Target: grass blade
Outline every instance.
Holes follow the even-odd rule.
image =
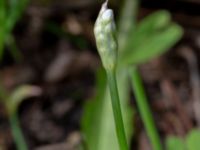
[[[136,100],[141,117],[144,123],[145,128],[147,132],[147,134],[149,138],[152,145],[153,150],[162,150],[162,147],[159,135],[156,127],[154,121],[151,110],[150,109],[149,105],[147,101],[146,95],[144,91],[144,87],[142,86],[142,82],[139,74],[136,68],[130,68],[130,74],[131,78],[132,86],[133,87],[136,98]]]

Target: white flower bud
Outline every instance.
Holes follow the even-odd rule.
[[[107,6],[107,2],[105,2],[102,6],[94,27],[94,32],[96,40],[97,47],[101,58],[102,60],[103,66],[104,66],[106,70],[111,70],[115,69],[117,61],[117,48],[118,46],[116,38],[116,29],[114,19],[114,15],[112,9],[108,9]]]
[[[114,15],[112,10],[110,9],[105,10],[102,14],[102,20],[106,21],[104,22],[108,21],[109,23],[110,20],[114,20]]]

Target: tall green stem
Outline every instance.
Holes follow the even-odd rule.
[[[28,148],[23,135],[22,131],[20,127],[20,124],[17,113],[13,113],[9,116],[11,128],[14,139],[16,144],[17,150],[28,150]]]
[[[148,104],[146,96],[142,82],[141,77],[136,67],[134,68],[130,68],[130,74],[133,90],[134,88],[135,97],[136,95],[136,100],[140,114],[144,123],[144,125],[146,129],[148,136],[152,145],[153,150],[161,150],[163,149],[162,146],[154,121],[151,110],[150,109],[149,104]]]
[[[117,86],[116,77],[115,71],[107,71],[108,84],[109,84],[111,98],[113,111],[115,123],[116,131],[118,139],[119,147],[120,145],[120,150],[128,150],[128,146],[125,134],[125,131],[123,122],[121,109],[119,97],[118,90]]]

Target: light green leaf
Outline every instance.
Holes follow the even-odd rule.
[[[143,39],[147,37],[149,37],[156,32],[156,33],[160,30],[166,27],[170,22],[170,14],[166,11],[160,11],[153,13],[146,17],[136,25],[136,28],[132,28],[132,30],[130,30],[126,36],[127,36],[126,40],[126,45],[125,50],[128,51],[133,51],[127,48],[133,48],[133,46],[131,45],[136,44],[134,45],[139,45],[143,44]]]
[[[165,27],[170,23],[171,17],[168,11],[161,10],[151,14],[143,19],[137,26],[136,31],[138,35],[143,34],[148,34],[156,31]]]
[[[199,150],[200,148],[200,130],[196,129],[193,129],[188,135],[186,139],[187,149],[190,150]]]
[[[184,139],[182,139],[178,137],[173,136],[169,136],[168,138],[167,136],[166,145],[167,150],[186,150],[185,144],[183,140]]]
[[[132,44],[129,44],[126,49],[126,51],[122,57],[122,59],[121,60],[123,64],[137,64],[145,62],[151,59],[160,55],[165,52],[170,48],[180,39],[182,35],[182,31],[181,27],[176,24],[171,24],[171,25],[167,27],[163,30],[162,31],[158,31],[148,35],[149,36],[143,36],[140,40],[142,41],[134,41],[134,39],[133,38]]]
[[[182,35],[182,31],[181,27],[176,24],[170,22],[170,14],[166,11],[159,11],[155,13],[152,13],[154,14],[148,16],[140,22],[137,26],[135,30],[130,31],[129,35],[126,35],[129,37],[126,44],[124,53],[122,53],[120,60],[122,64],[137,64],[142,63],[148,60],[160,55],[166,51],[171,47],[180,39]]]
[[[169,13],[166,11],[164,11],[162,10],[149,15],[150,16],[145,17],[142,21],[140,21],[136,28],[136,29],[131,32],[130,31],[129,40],[127,42],[127,47],[125,48],[128,48],[132,46],[134,42],[136,45],[140,45],[143,44],[143,40],[146,38],[149,38],[151,35],[163,30],[164,29],[169,25],[170,21],[171,18]],[[125,49],[127,50],[129,49]]]
[[[96,98],[86,103],[82,122],[82,127],[86,143],[87,143],[86,147],[90,150],[119,150],[115,128],[113,115],[110,96],[109,92],[107,87],[105,72],[103,76],[102,73],[98,73],[97,88],[97,93]],[[118,83],[119,91],[120,91],[119,95],[120,95],[122,111],[124,120],[125,128],[127,134],[126,134],[129,141],[132,134],[132,118],[133,114],[131,109],[129,105],[128,104],[128,90],[126,73],[122,72],[124,73],[119,74],[118,77],[118,81],[121,81]]]

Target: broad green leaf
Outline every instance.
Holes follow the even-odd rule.
[[[170,22],[170,14],[166,11],[162,10],[154,13],[146,17],[141,21],[140,21],[136,27],[136,28],[131,31],[127,35],[128,38],[126,43],[125,50],[119,57],[120,57],[120,63],[124,65],[131,64],[137,64],[142,63],[162,54],[162,53],[166,51],[171,47],[180,39],[182,34],[182,28],[175,24]]]
[[[196,129],[193,129],[188,135],[186,138],[187,150],[199,150],[200,148],[200,130]]]
[[[167,136],[166,145],[166,149],[169,150],[186,150],[186,146],[183,139],[182,139],[178,137],[173,136],[169,136],[168,138]]]
[[[152,33],[158,32],[158,30],[160,30],[166,27],[170,22],[170,15],[167,11],[163,11],[163,10],[154,13],[146,17],[141,21],[140,21],[136,27],[137,28],[132,28],[132,30],[130,30],[126,36],[127,36],[126,41],[125,51],[133,51],[127,48],[130,48],[134,46],[131,46],[135,43],[137,45],[143,44],[143,39],[147,37],[151,36]]]
[[[171,17],[169,13],[169,12],[162,10],[160,11],[158,11],[146,17],[141,21],[139,23],[137,26],[136,31],[136,35],[137,33],[139,37],[140,34],[146,34],[146,35],[150,33],[154,32],[165,27],[170,23]]]
[[[143,44],[143,40],[146,38],[149,38],[151,35],[163,30],[164,29],[170,24],[170,15],[167,11],[163,11],[163,10],[154,13],[146,17],[141,21],[139,23],[136,28],[136,29],[131,32],[130,31],[129,40],[127,42],[127,48],[131,47],[133,44],[134,42],[136,45],[140,45]],[[128,49],[125,50],[129,51]]]
[[[158,30],[158,31],[148,35],[149,36],[143,36],[140,40],[142,41],[137,41],[135,42],[133,38],[132,44],[129,44],[126,49],[126,51],[122,57],[121,60],[123,64],[137,64],[145,62],[151,59],[160,55],[165,52],[170,48],[180,39],[182,35],[182,31],[181,27],[175,24],[171,24],[163,30],[161,31]]]
[[[117,137],[115,132],[115,128],[113,114],[111,105],[111,101],[108,88],[106,82],[104,82],[106,78],[105,74],[104,72],[104,76],[100,75],[99,76],[97,83],[97,93],[96,98],[86,103],[82,123],[82,127],[84,135],[88,150],[111,150],[111,149],[115,150],[119,150],[118,146]],[[128,104],[128,90],[126,73],[122,72],[124,73],[119,74],[118,79],[119,83],[118,84],[122,110],[125,127],[125,128],[129,141],[132,134],[132,112],[129,105]]]

